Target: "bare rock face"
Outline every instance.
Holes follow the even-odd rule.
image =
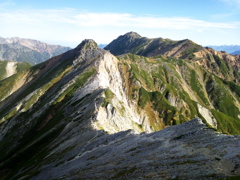
[[[12,75],[16,73],[16,62],[13,62],[9,61],[6,66],[6,78],[11,76]]]
[[[200,119],[195,119],[181,125],[169,127],[161,131],[148,134],[135,134],[131,131],[122,132],[111,135],[105,135],[99,136],[91,140],[84,147],[75,147],[62,158],[60,163],[52,162],[41,168],[39,174],[31,178],[33,179],[79,179],[134,179],[138,178],[143,179],[223,179],[233,177],[240,176],[240,157],[239,153],[240,145],[240,136],[230,136],[217,133],[206,127]],[[50,154],[47,159],[54,155]]]

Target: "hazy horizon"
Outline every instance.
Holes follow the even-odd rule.
[[[184,0],[181,1],[175,0],[170,1],[166,0],[145,0],[139,1],[133,0],[129,1],[125,0],[118,0],[113,2],[108,0],[104,1],[99,1],[95,0],[89,1],[72,1],[68,2],[63,0],[34,1],[24,0],[4,0],[0,2],[0,23],[1,27],[0,32],[0,36],[4,38],[15,37],[35,39],[51,44],[57,44],[74,48],[84,39],[93,39],[99,44],[108,44],[119,36],[131,31],[136,32],[144,37],[153,38],[161,37],[176,40],[189,39],[203,46],[214,45],[240,45],[240,39],[238,38],[240,33],[240,0],[204,0],[200,1]]]

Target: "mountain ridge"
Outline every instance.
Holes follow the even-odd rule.
[[[132,179],[139,177],[144,179],[155,178],[177,178],[216,179],[236,177],[240,176],[239,139],[240,130],[239,113],[240,95],[238,89],[240,88],[236,83],[222,79],[191,60],[164,56],[148,57],[131,54],[123,54],[116,57],[109,52],[98,47],[94,40],[83,40],[76,48],[16,74],[0,82],[0,154],[4,154],[0,159],[0,172],[2,179],[42,179],[46,178],[65,179],[90,178],[108,178],[119,179],[128,177]],[[222,134],[216,131],[234,135]],[[138,162],[141,156],[142,161]]]
[[[119,55],[127,53],[132,53],[138,55],[149,57],[150,56],[165,55],[169,57],[173,57],[186,58],[190,52],[186,52],[185,53],[186,49],[191,49],[192,52],[195,52],[203,48],[195,43],[188,39],[183,40],[179,41],[175,41],[168,39],[158,38],[154,38],[150,39],[145,37],[142,37],[138,34],[134,32],[130,32],[120,36],[107,45],[104,49],[106,50],[110,50],[111,53],[115,55]]]
[[[165,56],[168,58],[173,57],[183,59],[187,59],[199,64],[210,71],[218,76],[227,80],[235,80],[236,83],[240,83],[240,76],[239,72],[240,62],[240,55],[236,55],[234,56],[222,51],[216,51],[212,49],[207,47],[205,48],[187,39],[178,41],[174,41],[169,39],[158,38],[154,38],[150,39],[145,37],[142,37],[138,34],[134,32],[130,32],[120,36],[107,45],[104,49],[109,51],[115,55],[119,55],[127,53],[130,53],[147,57],[156,56]]]

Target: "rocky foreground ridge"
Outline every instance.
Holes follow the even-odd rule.
[[[147,57],[130,54],[124,54],[116,57],[109,52],[98,47],[94,40],[85,40],[74,49],[31,68],[20,72],[0,82],[0,155],[0,178],[5,179],[117,179],[155,178],[190,179],[215,179],[240,177],[239,140],[240,129],[239,114],[239,86],[234,82],[227,81],[213,74],[201,66],[186,59],[176,59],[165,56],[153,57]],[[219,133],[222,132],[233,135],[226,135]]]
[[[103,134],[103,132],[98,132],[97,137],[87,142],[82,148],[78,145],[68,152],[68,156],[63,156],[60,162],[52,162],[41,168],[41,172],[31,179],[124,179],[213,179],[222,179],[240,176],[240,156],[239,152],[240,146],[240,136],[231,136],[218,133],[206,126],[201,119],[195,119],[181,125],[173,126],[160,131],[148,134],[136,134],[132,131],[125,131],[110,135]]]

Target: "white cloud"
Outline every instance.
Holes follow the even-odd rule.
[[[37,24],[41,23],[43,24],[54,23],[69,24],[77,26],[90,27],[105,26],[128,27],[152,28],[159,29],[181,29],[202,30],[202,31],[210,29],[230,29],[237,28],[236,23],[217,23],[200,20],[181,17],[164,18],[164,17],[138,16],[130,14],[112,13],[100,13],[80,12],[80,13],[73,9],[68,9],[54,10],[48,9],[50,10],[42,10],[20,11],[10,12],[8,11],[0,13],[0,19],[1,23],[5,23],[18,24]]]
[[[106,13],[87,13],[83,14],[78,14],[78,15],[73,18],[75,18],[74,23],[75,23],[82,26],[113,26],[136,27],[146,28],[165,29],[193,29],[200,30],[198,29],[204,30],[216,28],[231,28],[236,28],[236,27],[234,23],[216,23],[208,22],[200,20],[193,19],[180,17],[166,18],[159,17],[141,16],[136,16],[129,14]]]
[[[73,47],[86,38],[90,38],[95,40],[100,43],[108,43],[114,38],[129,31],[135,31],[148,37],[159,37],[159,36],[168,38],[181,39],[183,38],[200,39],[199,33],[201,33],[201,41],[206,41],[207,33],[212,32],[215,34],[222,31],[228,32],[239,31],[240,26],[239,22],[218,23],[183,17],[159,17],[148,15],[143,15],[139,16],[125,13],[96,13],[85,11],[79,11],[75,9],[66,8],[64,9],[59,9],[15,10],[17,11],[4,10],[0,11],[0,35],[4,37],[9,37],[16,36],[41,40],[48,42],[59,42],[61,41],[68,45],[67,42]],[[229,38],[230,41],[233,38]]]

